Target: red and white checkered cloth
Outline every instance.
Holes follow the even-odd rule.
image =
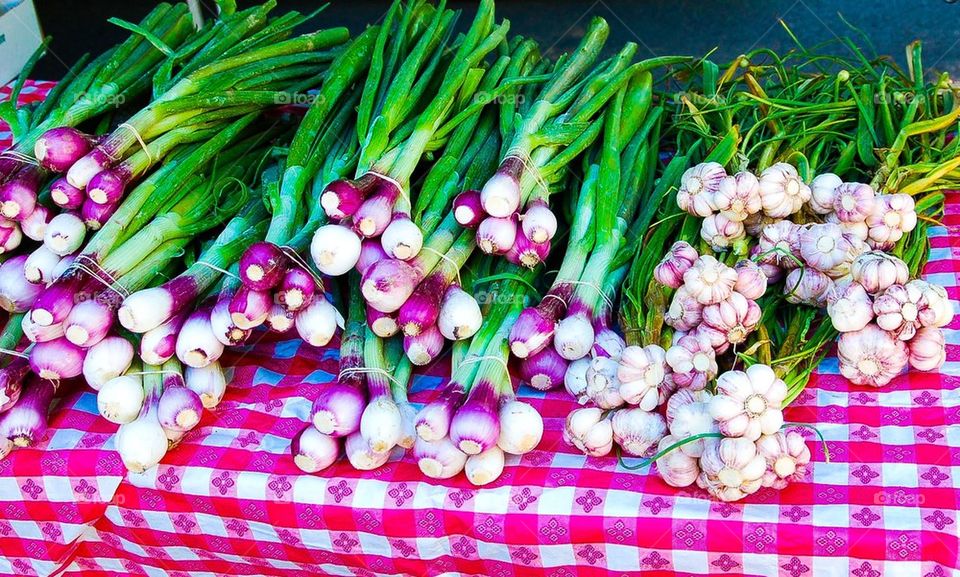
[[[301,474],[288,455],[289,440],[305,422],[318,384],[331,380],[337,371],[336,348],[316,350],[296,340],[268,340],[229,354],[224,363],[237,366],[225,400],[155,469],[139,476],[127,473],[113,450],[113,426],[96,416],[95,395],[89,391],[70,394],[56,412],[48,439],[35,449],[18,449],[0,464],[0,573],[86,575],[293,575],[308,572],[332,575],[516,575],[520,576],[687,575],[946,577],[959,574],[960,444],[960,318],[947,330],[948,362],[938,375],[910,372],[880,390],[853,386],[838,375],[836,358],[827,359],[787,415],[787,420],[816,424],[827,440],[832,462],[825,462],[822,447],[810,436],[814,464],[808,480],[778,492],[767,488],[736,505],[714,502],[698,489],[675,490],[648,471],[624,471],[613,457],[587,459],[561,442],[563,418],[574,405],[563,392],[539,393],[523,387],[520,395],[539,409],[547,427],[539,451],[510,459],[500,480],[480,490],[461,476],[444,482],[424,478],[411,458],[399,455],[378,471],[362,473],[341,462],[318,475]],[[949,194],[945,228],[934,228],[926,278],[946,287],[954,302],[960,299],[960,194]],[[414,402],[428,401],[448,368],[441,366],[415,380]]]

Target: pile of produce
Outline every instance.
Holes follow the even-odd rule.
[[[313,392],[310,419],[290,443],[294,464],[308,473],[320,472],[342,457],[360,471],[382,467],[399,449],[410,450],[424,475],[442,480],[463,473],[476,486],[496,481],[509,458],[536,449],[545,429],[541,415],[516,395],[518,385],[571,396],[583,405],[567,417],[563,438],[590,456],[621,455],[625,467],[652,465],[674,487],[697,483],[717,499],[732,500],[803,477],[811,457],[804,432],[785,427],[783,414],[835,340],[842,373],[855,385],[883,386],[906,368],[937,370],[946,358],[942,329],[953,317],[945,290],[918,279],[928,253],[927,230],[943,211],[943,191],[959,184],[960,146],[950,136],[960,116],[946,77],[925,81],[917,44],[906,72],[885,60],[827,58],[799,47],[782,57],[761,49],[724,67],[682,56],[637,61],[635,44],[609,48],[607,22],[594,18],[575,51],[554,58],[496,18],[493,1],[485,0],[458,34],[459,12],[424,0],[397,1],[380,22],[351,37],[341,27],[295,36],[311,19],[295,13],[273,15],[273,1],[237,13],[225,2],[218,17],[196,29],[185,6],[160,4],[139,24],[121,23],[132,36],[96,59],[83,59],[43,104],[16,109],[17,88],[0,113],[14,127],[15,145],[0,155],[0,306],[10,314],[0,338],[0,453],[41,442],[55,393],[84,381],[95,391],[102,416],[119,426],[115,445],[128,469],[140,472],[157,464],[227,393],[221,355],[264,331],[293,335],[315,347],[328,346],[340,332],[339,375]],[[452,370],[430,403],[418,407],[407,396],[417,367],[431,365],[450,351]],[[309,95],[307,107],[280,107],[293,96]]]

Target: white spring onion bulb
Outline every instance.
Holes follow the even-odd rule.
[[[134,356],[134,350],[132,344],[127,340],[118,336],[111,336],[102,340],[88,350],[83,363],[83,374],[86,381],[93,389],[98,391],[109,381],[121,375],[129,369]]]
[[[29,314],[24,314],[21,321],[21,327],[26,337],[32,342],[45,342],[57,339],[64,335],[64,328],[62,323],[45,326],[40,325],[34,322]]]
[[[48,224],[45,231],[43,241],[45,246],[57,255],[64,256],[75,252],[82,246],[86,232],[86,228],[82,220],[77,216],[71,213],[61,213],[54,217]]]
[[[397,445],[403,434],[403,417],[397,403],[389,397],[381,396],[371,401],[364,410],[361,418],[359,432],[369,445],[371,451],[378,453],[387,453]]]
[[[329,224],[318,228],[311,241],[311,255],[319,270],[324,274],[331,276],[339,276],[345,274],[355,266],[359,260],[361,247],[361,239],[350,229],[342,225]]]
[[[418,255],[423,245],[423,234],[419,227],[409,218],[394,218],[384,231],[380,239],[383,250],[390,256],[402,260],[409,260]]]
[[[308,424],[292,439],[291,450],[295,464],[303,471],[309,473],[314,473],[327,468],[334,463],[339,455],[339,441],[318,431],[313,426]]]
[[[278,333],[284,333],[290,330],[294,325],[294,317],[293,313],[288,312],[284,306],[276,302],[272,307],[270,312],[265,322],[269,329]],[[216,334],[220,334],[218,330]]]
[[[495,445],[478,454],[469,456],[465,462],[464,471],[468,480],[474,485],[481,486],[489,484],[499,478],[503,471],[504,467],[504,451]]]
[[[191,314],[181,328],[176,343],[176,355],[185,365],[196,368],[202,368],[218,360],[224,351],[224,345],[217,339],[210,322],[209,309],[203,308]]]
[[[564,387],[568,393],[583,404],[585,398],[587,386],[587,379],[586,375],[591,365],[591,359],[584,357],[570,363],[564,376]]]
[[[126,468],[132,472],[141,473],[158,464],[165,455],[169,447],[169,442],[166,432],[160,424],[157,415],[156,408],[147,411],[134,421],[120,426],[116,436],[116,447]]]
[[[404,449],[413,449],[417,437],[416,424],[418,411],[414,406],[407,402],[398,403],[398,407],[401,414],[401,434],[397,444]]]
[[[581,359],[589,353],[595,338],[594,330],[589,318],[583,314],[575,314],[565,318],[558,324],[554,337],[554,346],[558,353],[564,358],[571,361]]]
[[[12,313],[27,311],[35,302],[43,290],[42,286],[29,282],[25,276],[25,265],[28,258],[22,255],[9,259],[0,266],[0,308]]]
[[[444,295],[438,316],[437,325],[442,335],[449,340],[460,340],[472,337],[479,329],[482,323],[482,313],[479,305],[474,297],[457,286],[451,286]]]
[[[110,422],[117,424],[132,423],[141,412],[145,398],[142,377],[138,375],[129,374],[119,376],[109,380],[100,387],[97,396],[97,404],[99,413]]]
[[[227,383],[221,367],[218,362],[213,362],[202,368],[187,366],[184,370],[185,385],[200,396],[204,408],[213,409],[219,404],[223,397]]]
[[[135,292],[125,298],[123,303],[118,311],[118,319],[125,328],[136,333],[144,333],[158,327],[169,319],[173,304],[173,297],[169,291],[160,287],[155,287]]]
[[[379,453],[371,450],[370,446],[362,436],[360,432],[355,432],[347,437],[345,443],[345,450],[348,460],[353,467],[358,470],[372,470],[378,468],[387,462],[390,456],[390,451]]]
[[[336,331],[337,326],[341,323],[339,313],[326,298],[315,298],[308,306],[297,313],[295,323],[297,331],[303,340],[314,347],[322,347],[329,343]]]
[[[527,403],[515,399],[502,405],[499,412],[500,432],[497,445],[506,453],[517,455],[522,455],[531,451],[537,446],[542,438],[544,427],[543,420],[539,412]]]
[[[527,238],[536,243],[543,243],[553,238],[556,233],[558,224],[556,217],[547,204],[539,200],[529,204],[521,220],[521,226],[524,234]]]
[[[435,479],[445,479],[450,478],[458,474],[463,470],[467,460],[467,455],[458,449],[447,436],[437,441],[426,441],[418,437],[414,447],[414,456],[422,473],[428,477]]]
[[[54,278],[53,273],[62,258],[44,245],[41,245],[27,257],[24,267],[24,276],[30,283],[45,285],[50,283]]]

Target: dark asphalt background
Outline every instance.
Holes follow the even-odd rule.
[[[807,47],[845,35],[857,35],[843,20],[865,32],[874,46],[867,54],[889,55],[904,64],[904,47],[916,38],[924,42],[924,67],[960,75],[960,3],[956,0],[739,0],[720,2],[689,0],[613,0],[581,1],[499,0],[498,14],[511,20],[512,31],[537,38],[545,52],[555,55],[574,47],[591,15],[601,15],[611,23],[610,53],[628,40],[639,43],[638,57],[673,54],[702,55],[716,48],[713,59],[721,63],[761,45],[781,52],[794,45],[777,20],[782,18]],[[137,22],[151,7],[153,2],[90,0],[35,0],[44,32],[54,37],[51,54],[35,69],[34,78],[56,79],[84,52],[98,53],[122,39],[127,33],[105,21],[110,15]],[[355,31],[380,18],[389,4],[383,0],[332,0],[331,5],[315,19],[317,28],[342,24]],[[293,9],[306,12],[315,9],[321,2],[278,0],[278,11]],[[449,5],[465,10],[459,24],[464,27],[477,2],[452,1]],[[845,48],[835,44],[833,51],[844,54]],[[249,1],[239,0],[241,7],[253,4]],[[212,7],[212,0],[203,0]]]

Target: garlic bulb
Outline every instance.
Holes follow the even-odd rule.
[[[710,413],[717,421],[720,432],[731,437],[744,437],[752,441],[757,440],[763,434],[771,434],[777,431],[783,424],[782,404],[787,394],[787,386],[768,365],[755,364],[742,371],[731,370],[719,375],[717,382],[717,394],[710,400]]]
[[[802,207],[811,197],[811,189],[802,180],[794,167],[786,163],[781,162],[773,165],[764,170],[759,177],[759,189],[764,213],[771,217],[784,218],[799,211]]]
[[[721,215],[731,221],[742,222],[750,215],[759,213],[762,208],[758,179],[750,172],[740,172],[735,175],[725,177],[720,183],[714,197],[714,204]]]
[[[759,235],[758,240],[759,253],[758,262],[762,264],[772,264],[788,270],[797,268],[800,263],[799,237],[800,227],[790,221],[783,220],[764,226]]]
[[[674,373],[674,380],[678,387],[702,390],[717,375],[718,369],[714,350],[709,340],[701,336],[692,334],[681,337],[677,343],[669,348],[665,355],[665,360]]]
[[[814,213],[825,215],[834,211],[833,205],[837,195],[835,190],[843,183],[839,176],[832,173],[823,173],[814,178],[810,185],[811,195],[808,205]]]
[[[869,228],[869,236],[867,240],[874,249],[888,250],[907,233],[911,232],[916,227],[917,219],[914,200],[910,195],[905,194],[877,195],[873,210],[865,221]]]
[[[833,208],[839,220],[845,222],[864,222],[873,210],[875,202],[875,192],[869,185],[858,183],[843,183],[836,190]]]
[[[656,460],[657,470],[664,482],[673,487],[681,488],[693,485],[700,473],[700,469],[698,459],[685,454],[678,448],[667,453]],[[664,450],[681,440],[671,435],[667,435],[659,442],[657,450],[659,452]]]
[[[666,435],[666,425],[663,417],[658,413],[649,412],[639,408],[629,408],[616,411],[611,421],[614,441],[628,454],[636,456],[643,456],[649,448],[659,442]]]
[[[831,224],[837,224],[847,234],[865,242],[869,237],[869,228],[865,221],[853,222],[845,222],[840,220],[836,213],[831,212],[824,217],[824,222]]]
[[[715,257],[708,255],[702,255],[697,260],[684,274],[684,285],[688,291],[700,304],[707,305],[719,302],[727,298],[732,292],[737,279],[737,274],[735,270],[718,261]]]
[[[587,384],[585,394],[599,407],[605,409],[611,409],[624,405],[624,400],[620,394],[620,383],[617,378],[618,364],[617,360],[601,356],[592,359],[586,373]]]
[[[874,318],[873,302],[861,284],[851,281],[836,282],[829,292],[827,299],[827,308],[828,314],[835,329],[840,332],[849,332],[861,330]]]
[[[859,331],[844,333],[839,336],[837,349],[840,373],[854,384],[878,387],[888,384],[908,364],[908,354],[906,344],[872,322]]]
[[[721,165],[715,162],[708,162],[699,164],[686,170],[681,177],[681,182],[677,194],[677,203],[681,209],[693,215],[701,217],[709,216],[715,209],[714,196],[721,182],[726,176],[725,171]]]
[[[703,240],[710,244],[712,249],[716,251],[722,251],[730,247],[737,241],[745,238],[745,231],[743,223],[739,221],[732,220],[722,214],[711,214],[703,219],[701,223],[701,230],[700,235]]]
[[[646,411],[653,411],[660,403],[660,387],[664,382],[668,368],[665,361],[665,351],[657,345],[649,345],[645,347],[633,346],[625,348],[620,358],[617,370],[617,377],[620,383],[619,393],[626,403],[637,406]]]
[[[712,416],[710,412],[710,402],[714,395],[704,390],[696,391],[689,389],[680,389],[669,398],[665,412],[667,425],[671,435],[678,439],[686,439],[699,434],[719,432],[717,421]],[[683,444],[678,450],[691,457],[699,459],[711,438],[703,438]]]
[[[888,287],[884,293],[876,298],[873,305],[877,325],[881,328],[892,333],[901,340],[910,340],[921,326],[933,326],[937,313],[929,307],[924,292],[920,286],[908,283],[907,285],[896,284]]]
[[[703,311],[703,320],[698,332],[708,337],[716,350],[726,344],[739,344],[745,341],[747,337],[756,327],[759,322],[762,312],[760,308],[756,303],[737,292],[733,292],[728,298],[717,304],[706,306]]]
[[[915,287],[923,292],[929,307],[935,312],[932,326],[939,327],[944,327],[950,324],[954,315],[953,306],[944,288],[920,279],[915,279],[908,282],[907,286]]]
[[[855,259],[850,268],[850,272],[852,279],[862,285],[870,295],[878,295],[894,284],[906,284],[909,278],[909,271],[907,265],[899,258],[881,251],[874,250],[862,254]]]
[[[567,416],[563,433],[564,440],[589,456],[603,456],[609,454],[613,446],[613,432],[611,420],[601,409],[593,407],[575,409]]]
[[[755,443],[745,438],[724,438],[715,443],[710,443],[700,460],[701,473],[697,480],[698,485],[715,497],[723,501],[736,501],[761,489],[763,476],[766,470],[766,461],[758,452]]]
[[[678,241],[673,244],[668,252],[654,269],[654,278],[663,285],[677,290],[683,283],[683,275],[693,264],[699,256],[695,248],[685,241]]]
[[[923,371],[931,371],[940,369],[946,361],[946,349],[943,331],[936,327],[923,327],[918,330],[914,336],[907,344],[909,356],[909,363],[913,368]]]
[[[854,246],[850,239],[844,235],[840,226],[835,224],[814,224],[802,229],[799,233],[799,248],[802,259],[811,267],[823,272],[833,269],[843,263],[853,260],[851,256]]]
[[[689,291],[685,286],[681,286],[674,294],[670,305],[664,313],[664,322],[668,325],[679,331],[688,331],[693,329],[699,325],[702,319],[702,311],[704,306],[698,302],[696,298],[691,295]]]
[[[811,458],[811,453],[802,435],[795,431],[779,431],[770,435],[763,435],[756,443],[757,451],[764,459],[767,467],[763,477],[763,486],[779,490],[783,489],[791,482],[802,480],[806,473],[807,466]]]
[[[734,290],[748,299],[755,300],[761,298],[766,291],[768,283],[767,276],[758,264],[748,259],[738,261],[735,267],[737,274],[737,280],[734,286]]]
[[[821,307],[826,305],[828,292],[834,283],[825,273],[811,268],[805,269],[793,269],[787,276],[783,289],[787,301],[796,304],[805,304],[810,306]]]

